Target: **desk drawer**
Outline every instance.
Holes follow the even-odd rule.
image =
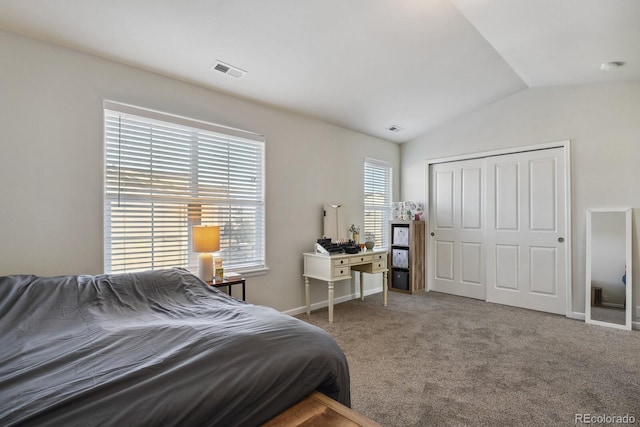
[[[347,258],[340,258],[342,259],[337,259],[333,260],[333,266],[335,267],[339,267],[343,266],[344,267],[348,266],[349,262],[349,259]]]
[[[387,265],[386,260],[382,261],[374,261],[372,267],[372,272],[375,273],[387,270]]]
[[[377,255],[374,260],[372,264],[374,264],[372,266],[373,272],[379,272],[383,271],[387,269],[387,258],[385,254],[379,254],[379,256]]]
[[[374,260],[372,255],[358,255],[356,256],[352,256],[350,259],[350,264],[353,264],[368,263]]]
[[[337,279],[341,277],[349,277],[350,275],[350,270],[348,266],[343,266],[345,267],[338,267],[334,268],[333,273],[333,279]]]
[[[386,253],[377,253],[379,254],[374,254],[373,257],[374,260],[382,260],[386,261],[386,257],[387,257]]]

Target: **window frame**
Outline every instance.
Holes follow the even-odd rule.
[[[103,173],[104,205],[104,268],[107,273],[121,273],[170,267],[155,261],[155,229],[159,221],[155,213],[148,214],[149,220],[143,222],[154,230],[146,236],[149,243],[145,248],[148,260],[146,266],[129,268],[126,264],[115,266],[113,256],[114,240],[112,210],[116,197],[121,208],[125,202],[136,199],[153,207],[170,198],[169,203],[176,212],[172,214],[178,223],[180,238],[175,247],[176,256],[167,259],[176,263],[170,266],[197,271],[198,255],[192,248],[192,225],[211,224],[221,226],[221,249],[215,255],[222,258],[224,270],[240,272],[244,274],[258,273],[267,270],[266,257],[266,142],[263,135],[189,118],[111,101],[103,101],[104,117],[104,169]],[[153,192],[154,183],[147,184],[148,194],[134,195],[121,190],[120,172],[124,170],[120,162],[128,154],[117,153],[118,159],[117,195],[114,195],[113,179],[113,127],[109,122],[115,116],[148,122],[151,135],[155,126],[187,133],[193,138],[184,145],[190,145],[191,154],[187,163],[181,163],[182,171],[190,183],[174,194],[158,196]],[[226,179],[220,187],[226,188],[226,195],[212,194],[202,197],[204,176],[208,170],[209,176]],[[226,160],[208,168],[203,167],[203,153],[210,155],[224,146],[228,150]],[[159,142],[160,138],[151,136],[148,142],[150,152],[160,147],[171,150],[172,140]],[[240,187],[239,180],[243,178],[246,186],[247,170],[255,171],[246,194],[232,189]],[[151,156],[148,161],[149,176],[153,175],[154,161]],[[124,129],[119,127],[117,137],[119,151]],[[247,164],[239,166],[241,172],[230,170],[238,162]],[[173,146],[183,155],[189,148]],[[242,242],[246,237],[252,241],[242,247]],[[252,161],[248,162],[241,156],[249,154]],[[238,261],[249,253],[245,263]]]
[[[373,232],[376,237],[376,247],[387,249],[390,247],[389,224],[391,220],[392,210],[393,178],[393,168],[391,163],[373,158],[365,158],[363,170],[364,209],[363,228],[365,239],[368,232]],[[371,200],[367,203],[369,187],[381,184],[387,188],[375,189],[382,192],[383,204],[378,200]],[[374,175],[380,175],[380,171],[384,173],[384,177],[378,183],[370,182]],[[374,218],[367,218],[370,213],[374,213]],[[381,218],[375,218],[376,212]],[[378,170],[376,173],[373,168]]]

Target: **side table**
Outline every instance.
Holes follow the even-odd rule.
[[[232,296],[232,286],[242,284],[242,301],[246,301],[245,296],[245,286],[246,282],[244,277],[238,277],[230,278],[223,277],[223,279],[221,280],[208,281],[207,284],[213,286],[217,288],[226,287],[228,291],[229,296]]]

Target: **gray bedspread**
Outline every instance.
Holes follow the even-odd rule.
[[[346,405],[350,404],[349,376],[346,358],[336,342],[323,330],[269,308],[243,303],[207,285],[183,269],[134,274],[60,277],[12,276],[0,277],[0,425],[95,426],[99,425],[190,426],[253,426],[266,421],[316,389]]]

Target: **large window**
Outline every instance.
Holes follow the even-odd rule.
[[[392,169],[390,163],[372,159],[365,159],[364,166],[364,226],[365,238],[368,233],[375,235],[376,246],[383,247],[389,247],[389,223],[391,216],[392,187],[391,183]]]
[[[220,251],[217,255],[223,258],[225,269],[241,271],[259,270],[265,267],[264,139],[260,135],[166,114],[105,101],[105,272],[120,273],[172,267],[184,267],[193,271],[197,270],[197,255],[191,251],[192,225],[207,224],[220,225]]]

